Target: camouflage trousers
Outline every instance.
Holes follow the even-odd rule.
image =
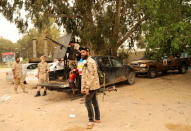
[[[18,86],[20,85],[20,86],[23,91],[24,92],[25,92],[24,81],[22,77],[16,77],[16,79],[14,81],[14,88],[17,93]]]
[[[40,84],[46,82],[47,82],[47,76],[48,78],[47,73],[43,73],[45,74],[39,74],[39,78],[38,83]],[[45,92],[47,89],[44,87],[38,86],[37,89],[38,91],[42,90],[40,89],[43,88]]]

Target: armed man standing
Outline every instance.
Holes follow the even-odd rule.
[[[39,84],[46,82],[48,77],[48,72],[50,71],[49,68],[48,63],[46,61],[46,56],[41,56],[41,61],[38,65],[38,72],[37,76],[38,78]],[[41,88],[39,85],[37,89],[37,94],[34,96],[37,97],[41,95],[40,90],[41,92]],[[45,90],[47,90],[45,86],[44,88],[44,92],[43,96],[46,96],[47,95],[47,91]]]
[[[85,93],[85,104],[88,112],[89,122],[87,126],[88,130],[89,129],[93,128],[94,122],[96,123],[100,123],[100,112],[98,103],[97,98],[97,91],[100,87],[99,79],[98,74],[97,68],[97,64],[95,60],[91,58],[90,53],[89,54],[90,50],[87,48],[83,48],[85,49],[81,50],[81,57],[88,62],[85,63],[82,70],[82,83],[81,92],[84,93]],[[94,118],[94,111],[96,111],[95,112],[95,120]],[[93,112],[93,110],[92,103],[94,107],[94,110]]]
[[[22,70],[22,64],[20,62],[20,58],[18,57],[16,57],[16,61],[13,66],[12,73],[13,71],[14,83],[14,88],[16,93],[18,93],[17,88],[18,90],[18,85],[20,85],[24,93],[28,93],[25,91],[24,82],[24,80]]]

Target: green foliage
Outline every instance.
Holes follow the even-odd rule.
[[[127,61],[129,54],[130,53],[126,50],[122,50],[124,49],[120,50],[119,54],[118,52],[118,56],[121,60],[125,60],[126,59]]]
[[[5,39],[0,37],[0,61],[2,61],[2,58],[1,53],[13,52],[17,51],[15,49],[17,48],[17,44],[14,43],[9,40]]]
[[[10,1],[4,0],[0,0],[0,12],[9,20],[16,23],[18,28],[22,31],[26,30],[28,20],[33,20],[34,24],[42,33],[46,34],[46,30],[51,24],[50,16],[58,26],[63,26],[68,33],[72,32],[73,36],[80,38],[83,45],[87,45],[93,50],[95,54],[112,54],[116,55],[118,49],[124,41],[130,38],[130,37],[138,41],[140,46],[143,47],[145,42],[147,43],[147,53],[154,52],[156,57],[160,57],[166,53],[167,55],[172,54],[177,54],[184,51],[191,52],[191,4],[189,4],[190,0],[119,0],[75,0],[71,1],[67,0],[27,0],[23,1],[17,0]],[[26,19],[21,19],[21,7],[27,12]],[[145,37],[145,41],[140,37],[143,30]],[[138,26],[143,22],[143,26]]]
[[[147,53],[154,52],[154,57],[158,58],[164,55],[164,54],[168,55],[172,54],[176,55],[186,51],[187,52],[191,52],[191,18],[191,5],[187,2],[190,0],[181,0],[183,1],[175,0],[168,1],[166,0],[147,0],[143,1],[139,0],[140,4],[144,9],[144,13],[148,18],[146,22],[144,23],[143,28],[145,32],[147,45]]]
[[[16,44],[15,44],[9,40],[2,38],[0,38],[0,53],[4,53],[14,51],[15,47],[16,47]]]
[[[39,30],[35,28],[34,29],[30,29],[28,33],[23,36],[23,38],[17,41],[19,47],[22,51],[22,55],[24,58],[28,58],[33,57],[33,46],[32,39],[36,39],[37,43],[37,56],[39,57],[43,55],[44,55],[44,45],[45,37],[46,35],[50,37],[55,40],[59,40],[58,39],[60,35],[60,32],[57,27],[52,25],[52,26],[45,28],[39,32]],[[54,48],[55,50],[56,45],[50,41],[47,41],[48,45],[48,53],[49,53],[53,54],[54,52]],[[25,49],[23,50],[21,49]]]
[[[106,54],[111,53],[116,55],[118,47],[125,41],[120,42],[122,38],[128,39],[128,37],[125,37],[127,34],[133,37],[139,34],[139,29],[131,31],[137,21],[138,22],[141,19],[142,13],[137,11],[135,7],[137,3],[135,0],[127,0],[129,1],[121,0],[82,0],[72,0],[74,1],[66,0],[26,0],[23,2],[19,0],[8,1],[6,0],[1,0],[0,5],[0,11],[7,19],[16,23],[18,28],[20,28],[22,32],[26,31],[27,26],[27,22],[30,18],[31,20],[35,19],[34,23],[35,27],[37,27],[41,30],[49,25],[49,17],[55,18],[55,22],[58,26],[62,26],[66,29],[67,33],[73,33],[73,37],[79,37],[82,43],[90,47],[97,54]],[[22,19],[20,16],[22,7],[27,12],[26,19]]]

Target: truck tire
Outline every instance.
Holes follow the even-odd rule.
[[[135,83],[135,79],[136,73],[134,72],[130,72],[128,76],[127,77],[127,82],[129,85],[133,85]]]
[[[168,72],[168,70],[164,70],[163,72],[162,70],[163,75],[166,75]]]
[[[179,69],[179,73],[183,74],[187,72],[188,68],[185,64],[184,64],[180,66]]]
[[[22,83],[27,84],[26,80]]]
[[[156,78],[157,76],[157,72],[156,68],[150,68],[148,72],[148,77],[151,78]]]

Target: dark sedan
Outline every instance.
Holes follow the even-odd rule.
[[[93,57],[96,61],[97,62],[100,73],[101,74],[105,74],[105,82],[106,86],[125,81],[129,84],[131,85],[135,83],[135,72],[133,68],[128,65],[124,65],[120,60],[114,57],[108,56],[97,56]],[[101,76],[103,75],[99,75],[100,77],[100,83],[103,84],[103,79],[101,79]]]

